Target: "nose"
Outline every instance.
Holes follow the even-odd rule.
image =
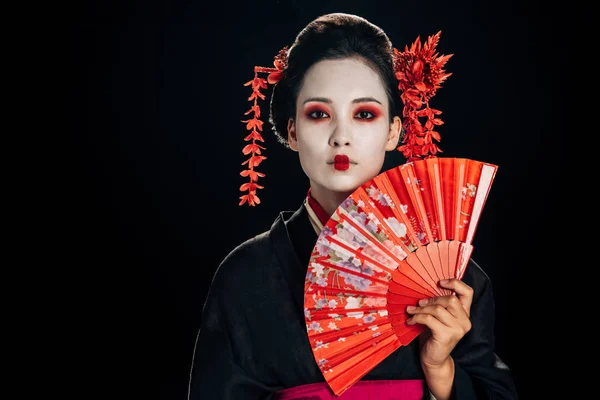
[[[352,141],[351,136],[350,127],[346,126],[343,124],[338,123],[334,129],[330,137],[329,141],[329,145],[333,147],[339,147],[350,146]]]

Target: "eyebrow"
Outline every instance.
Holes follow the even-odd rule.
[[[353,105],[354,104],[368,102],[375,102],[379,104],[383,104],[381,102],[376,99],[372,97],[362,97],[352,100]],[[305,104],[312,101],[326,103],[329,104],[333,102],[330,99],[322,97],[309,97],[302,103]]]
[[[379,104],[381,104],[381,102],[376,99],[372,97],[363,97],[355,99],[351,102],[354,104],[358,103],[371,102],[375,102]]]

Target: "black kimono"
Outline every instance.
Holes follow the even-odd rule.
[[[303,290],[311,252],[317,240],[317,235],[310,222],[305,205],[295,212],[282,212],[268,231],[249,240],[234,249],[223,261],[215,274],[203,311],[200,329],[196,343],[190,377],[189,400],[249,400],[276,399],[276,393],[284,389],[324,381],[309,343],[303,309]],[[494,303],[491,284],[488,277],[474,261],[470,260],[462,280],[475,290],[471,310],[472,328],[461,340],[451,354],[455,362],[455,375],[453,391],[455,399],[518,399],[510,371],[494,352]],[[409,345],[400,347],[360,380],[402,380],[424,379],[419,357],[418,340],[413,340]]]

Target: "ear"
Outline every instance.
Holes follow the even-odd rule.
[[[400,118],[396,115],[390,125],[390,129],[389,133],[388,138],[385,145],[385,150],[388,151],[395,150],[398,146],[398,142],[401,131],[402,125]]]
[[[298,149],[297,137],[296,133],[295,122],[293,118],[288,119],[287,130],[288,133],[287,138],[288,144],[291,150],[298,152]]]

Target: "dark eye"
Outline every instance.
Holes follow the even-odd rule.
[[[316,110],[309,113],[309,117],[313,119],[318,119],[327,118],[328,116],[324,111],[318,110]]]
[[[362,119],[372,119],[375,117],[374,114],[368,111],[366,111],[362,110],[364,111],[359,111],[356,115],[357,118]]]

